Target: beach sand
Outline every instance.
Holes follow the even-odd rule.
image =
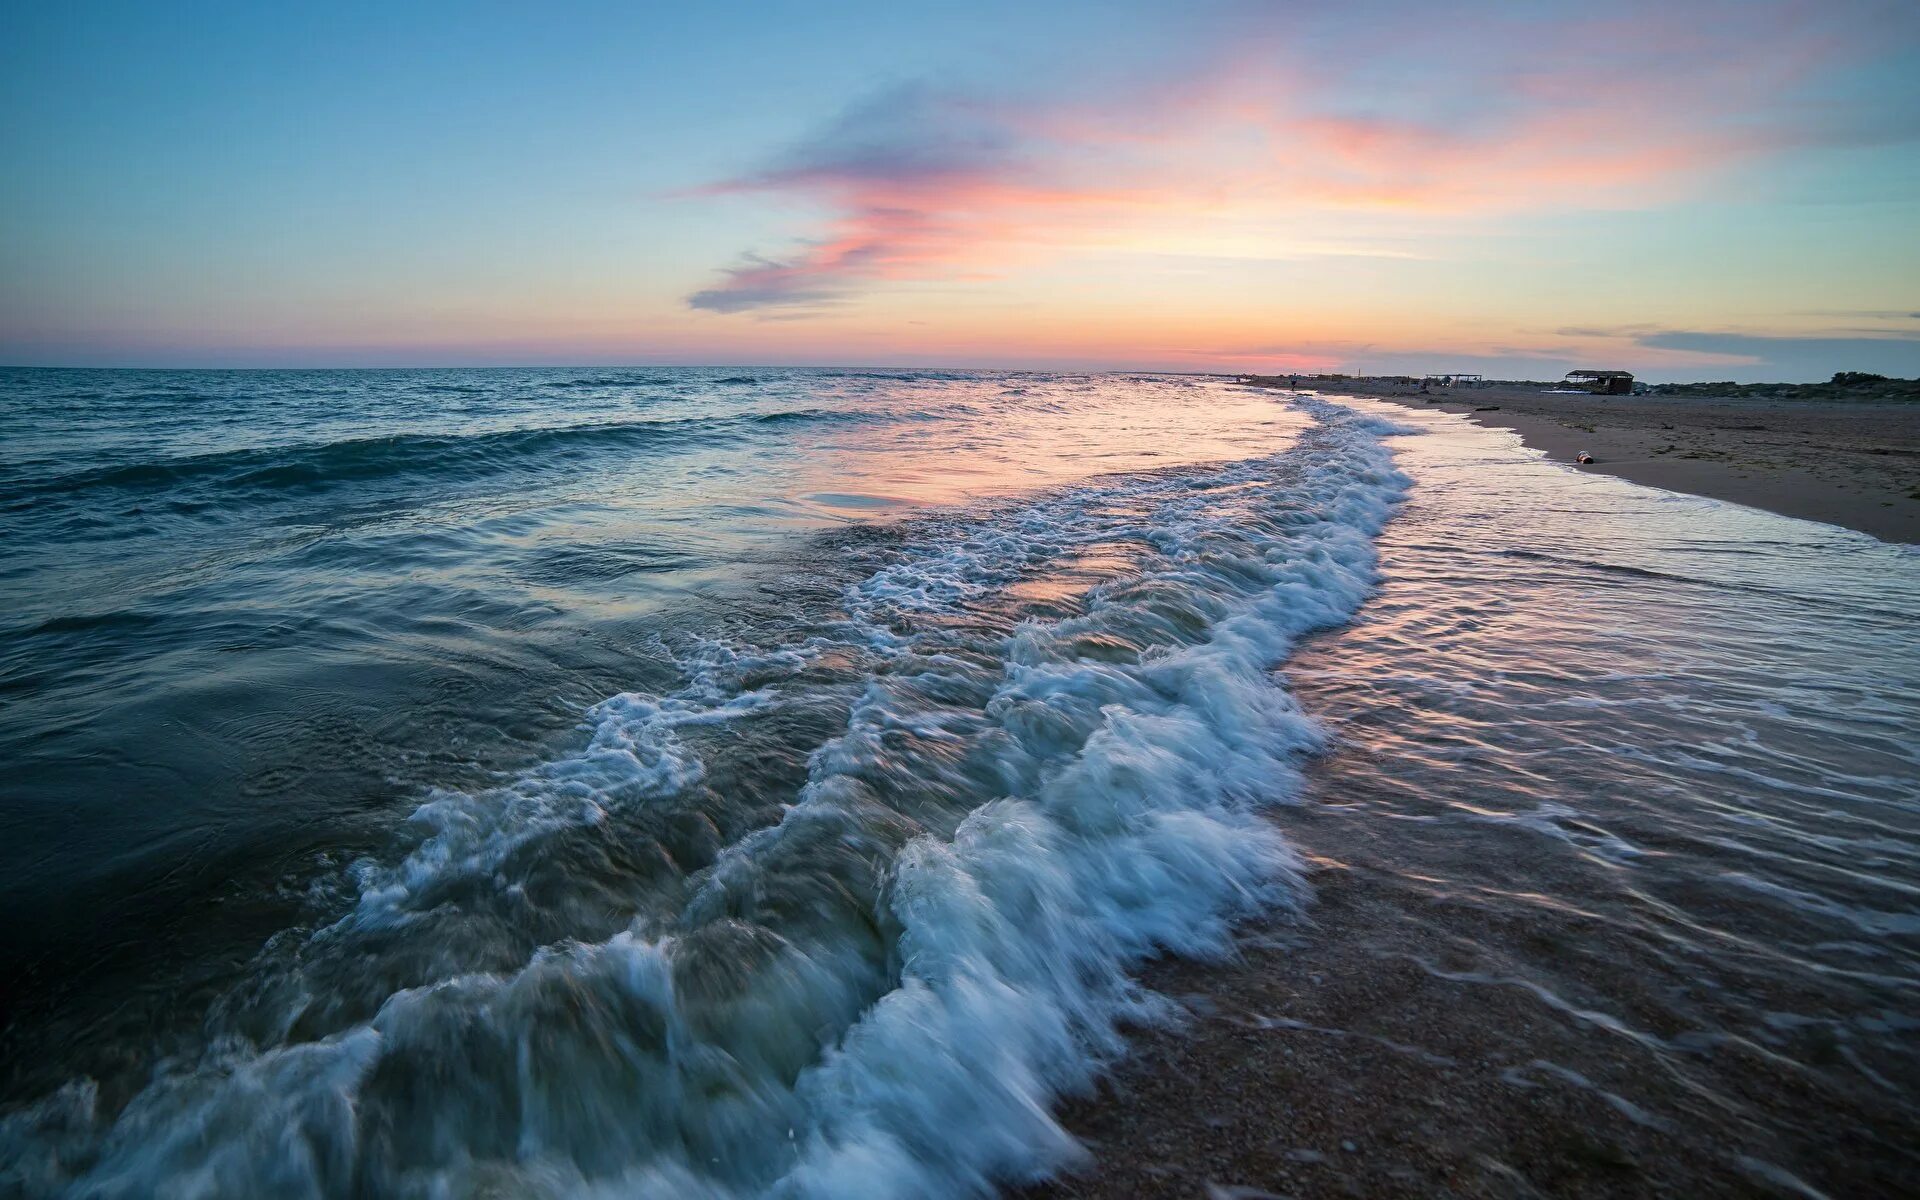
[[[1356,380],[1339,390],[1419,407],[1464,413],[1479,424],[1510,429],[1555,460],[1571,463],[1584,450],[1597,460],[1585,468],[1672,491],[1696,494],[1862,531],[1886,541],[1920,543],[1920,403],[1784,401],[1755,399],[1561,394],[1497,386],[1436,389],[1426,396],[1401,383]]]
[[[1062,1115],[1093,1155],[1083,1172],[1020,1193],[1027,1200],[1118,1200],[1122,1198],[1405,1197],[1894,1196],[1920,1184],[1920,1173],[1897,1147],[1913,1131],[1860,1096],[1839,1096],[1752,1046],[1721,1046],[1688,1077],[1671,1074],[1625,1039],[1517,982],[1490,984],[1484,959],[1504,962],[1515,980],[1580,975],[1634,1012],[1659,1011],[1659,992],[1675,984],[1673,969],[1590,918],[1501,926],[1471,905],[1416,897],[1384,857],[1391,847],[1355,848],[1348,858],[1320,858],[1311,930],[1275,925],[1250,932],[1243,960],[1225,966],[1163,961],[1145,981],[1186,1001],[1194,1015],[1185,1030],[1138,1033],[1134,1052],[1093,1096],[1069,1103]],[[1721,1092],[1739,1097],[1745,1111],[1726,1111],[1715,1098]],[[1699,1075],[1712,1076],[1713,1092],[1694,1091]]]

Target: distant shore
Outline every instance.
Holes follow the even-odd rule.
[[[1920,543],[1920,404],[1908,402],[1827,400],[1814,401],[1690,395],[1600,396],[1497,384],[1428,389],[1394,380],[1355,379],[1334,384],[1301,378],[1297,387],[1379,398],[1417,407],[1463,413],[1478,424],[1511,430],[1554,460],[1570,463],[1584,450],[1595,458],[1586,469],[1673,491],[1696,494],[1857,530],[1889,542]],[[1254,385],[1290,389],[1289,377],[1254,377]]]

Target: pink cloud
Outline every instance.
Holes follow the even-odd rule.
[[[1397,12],[1393,36],[1357,35],[1349,25],[1308,25],[1300,15],[1256,21],[1189,75],[1018,102],[914,86],[879,95],[761,168],[705,189],[708,195],[799,198],[832,214],[794,250],[781,256],[749,255],[688,302],[721,313],[828,306],[881,283],[974,278],[1065,247],[1108,244],[1217,217],[1306,229],[1335,215],[1397,209],[1436,223],[1495,214],[1659,204],[1698,186],[1727,164],[1813,141],[1853,137],[1875,114],[1825,110],[1825,125],[1811,129],[1790,102],[1824,71],[1857,51],[1880,6],[1817,8],[1791,3],[1643,7],[1630,18],[1543,20],[1495,7],[1473,19]]]

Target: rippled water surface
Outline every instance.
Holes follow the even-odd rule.
[[[1336,876],[1343,948],[1307,1006],[1344,1030],[1388,1036],[1435,1078],[1432,1096],[1482,1114],[1502,1137],[1473,1139],[1480,1120],[1445,1135],[1494,1190],[1511,1187],[1480,1160],[1557,1149],[1600,1176],[1577,1184],[1603,1194],[1897,1195],[1920,1186],[1920,672],[1920,553],[1846,531],[1578,473],[1540,460],[1510,435],[1437,414],[1417,414],[1426,434],[1392,440],[1415,485],[1379,542],[1384,583],[1353,623],[1303,649],[1282,672],[1304,707],[1328,726],[1337,748],[1315,766],[1302,806],[1279,815],[1291,841]],[[1577,1190],[1561,1160],[1531,1174],[1541,1190]]]
[[[0,669],[9,1004],[0,1179],[27,1195],[775,1194],[961,1194],[1049,1169],[1073,1153],[1046,1107],[1122,1050],[1116,1028],[1163,1011],[1129,974],[1154,952],[1219,953],[1236,917],[1305,903],[1295,846],[1259,810],[1303,798],[1300,773],[1336,730],[1354,818],[1421,828],[1424,879],[1443,892],[1453,828],[1513,831],[1515,887],[1472,894],[1502,915],[1589,901],[1608,928],[1682,962],[1711,997],[1686,1030],[1822,1059],[1911,1111],[1912,1025],[1920,588],[1912,553],[1834,530],[1573,474],[1439,416],[1251,392],[1211,379],[986,373],[643,370],[239,373],[15,372],[0,378]],[[1303,636],[1330,628],[1287,676],[1274,674]]]

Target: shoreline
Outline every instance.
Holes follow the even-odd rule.
[[[1873,1023],[1907,996],[1894,938],[1865,933],[1849,919],[1874,901],[1846,890],[1847,862],[1801,834],[1845,829],[1848,810],[1806,812],[1800,777],[1730,786],[1724,764],[1750,745],[1758,763],[1792,752],[1884,770],[1870,744],[1822,745],[1804,711],[1749,715],[1744,657],[1721,663],[1713,637],[1685,637],[1689,603],[1666,608],[1666,580],[1548,554],[1585,519],[1576,502],[1531,512],[1527,477],[1556,476],[1551,495],[1573,496],[1577,483],[1532,460],[1487,480],[1451,469],[1445,442],[1479,437],[1464,429],[1406,447],[1451,472],[1411,497],[1382,540],[1383,587],[1354,622],[1309,638],[1275,674],[1332,737],[1327,751],[1306,763],[1298,796],[1265,812],[1299,854],[1312,893],[1303,910],[1248,921],[1226,960],[1154,959],[1138,973],[1140,984],[1178,1004],[1178,1024],[1129,1029],[1129,1049],[1086,1094],[1062,1099],[1054,1113],[1089,1153],[1052,1179],[1006,1190],[1011,1200],[1308,1200],[1312,1198],[1799,1197],[1911,1194],[1920,1184],[1920,1070]],[[1605,488],[1619,536],[1657,554],[1725,514],[1695,514]],[[1540,562],[1526,589],[1474,569],[1480,544],[1462,535],[1485,524],[1496,548]],[[1758,643],[1767,670],[1796,678],[1793,650]],[[1741,581],[1709,567],[1694,587],[1739,589]],[[1808,890],[1739,887],[1757,871]],[[1760,622],[1735,610],[1729,630],[1751,638]],[[1795,548],[1831,545],[1812,529],[1793,536]],[[1477,465],[1497,470],[1513,458],[1491,447]]]
[[[1460,387],[1421,394],[1417,387],[1386,381],[1355,380],[1341,384],[1337,392],[1463,415],[1478,425],[1509,430],[1553,461],[1573,465],[1579,452],[1590,452],[1597,461],[1581,469],[1671,491],[1698,495],[1854,530],[1888,542],[1920,544],[1920,406],[1909,402],[1803,401],[1717,397],[1564,394],[1497,385]],[[1256,377],[1250,386],[1292,391],[1284,379]]]

